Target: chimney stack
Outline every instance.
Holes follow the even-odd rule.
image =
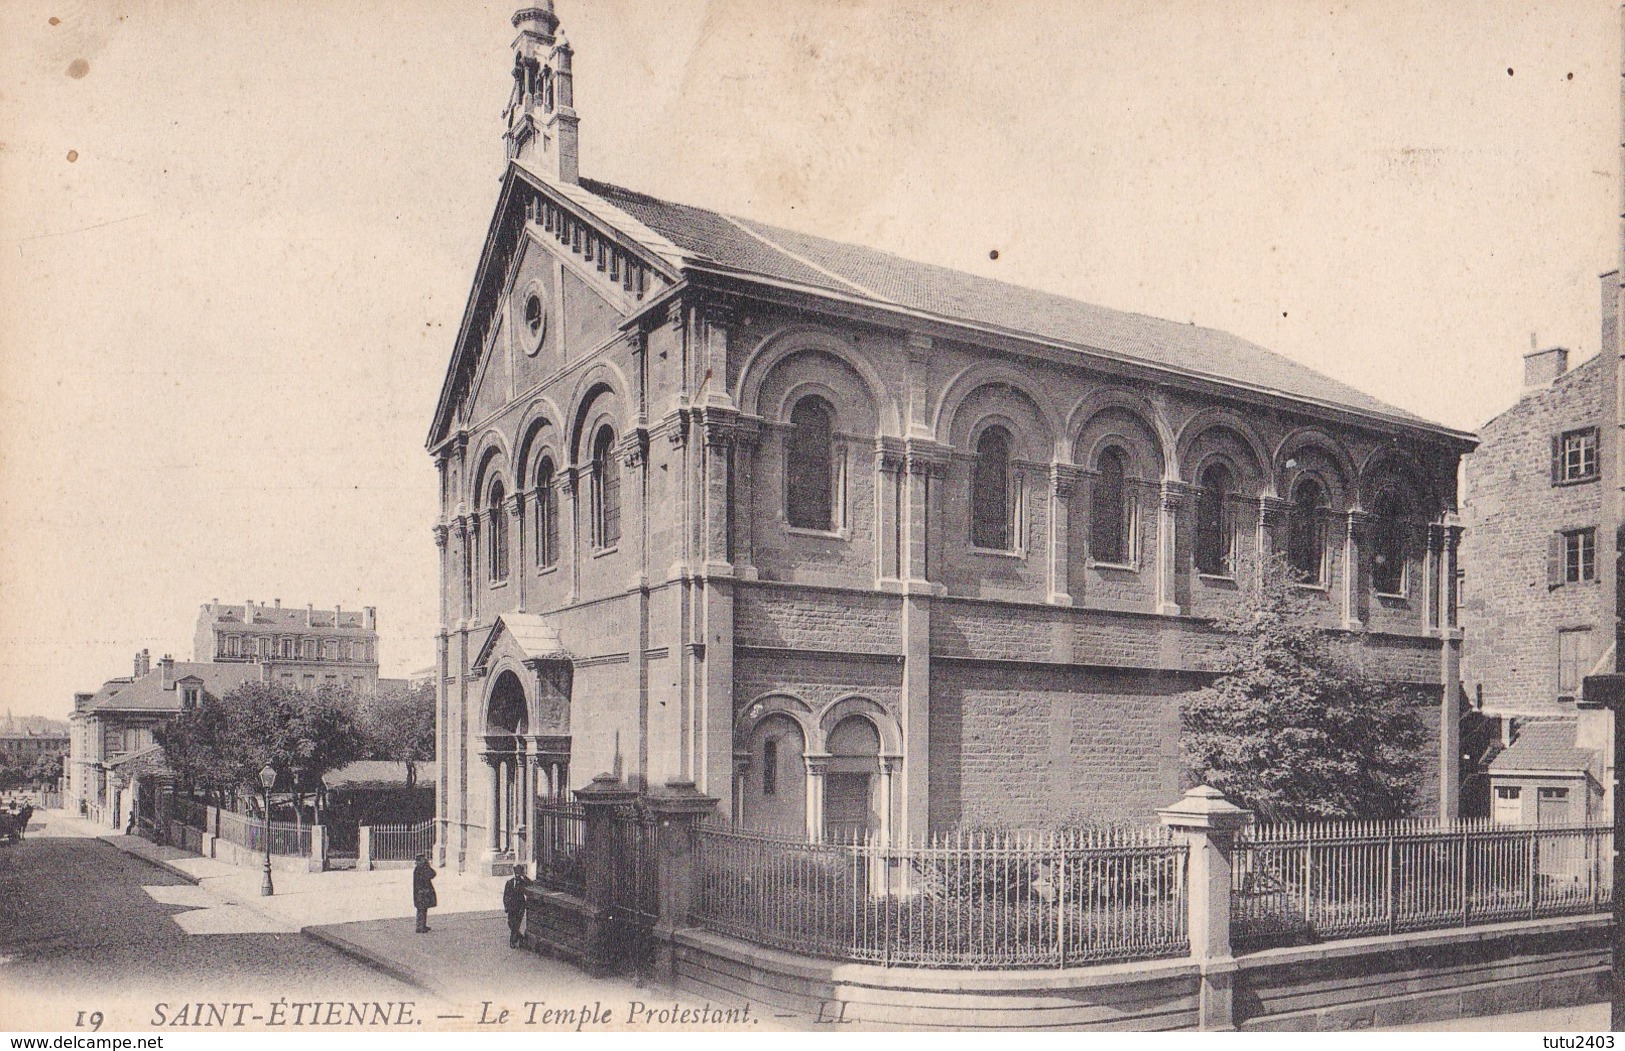
[[[145,648],[135,654],[133,672],[133,678],[139,678],[149,673],[151,671],[149,650]]]
[[[305,627],[314,627],[314,608],[312,603],[307,603],[305,618]]]
[[[367,630],[372,631],[376,631],[376,607],[367,606],[363,608],[363,627]]]
[[[243,622],[250,625],[254,623],[254,605],[253,600],[245,600],[244,607],[244,615]]]
[[[274,608],[280,611],[281,607],[280,598],[274,598]]]
[[[1568,349],[1559,347],[1533,351],[1524,355],[1524,391],[1526,395],[1549,387],[1554,381],[1566,373],[1568,366]]]
[[[174,660],[170,654],[164,654],[159,663],[161,675],[161,688],[165,690],[173,689],[175,683],[174,666]]]

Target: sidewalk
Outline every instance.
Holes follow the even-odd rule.
[[[184,879],[193,887],[148,887],[155,899],[190,908],[171,918],[192,934],[301,933],[439,1000],[436,1021],[449,1029],[476,1025],[486,1000],[514,1011],[509,1028],[520,1025],[524,1002],[546,1002],[549,1008],[582,1010],[597,1004],[615,1014],[610,1027],[617,1028],[638,1005],[696,1010],[742,1007],[732,1002],[705,1001],[626,978],[595,979],[568,964],[507,946],[507,925],[500,906],[503,877],[440,875],[435,882],[439,906],[430,913],[430,934],[415,934],[410,870],[273,873],[274,895],[260,897],[262,871],[232,865],[104,828],[53,810],[38,834],[99,838],[122,852]],[[778,1029],[796,1026],[795,1018],[759,1017],[760,1005],[751,1006],[749,1028]]]

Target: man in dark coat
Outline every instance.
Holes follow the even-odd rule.
[[[429,864],[426,854],[420,853],[416,855],[416,864],[413,871],[413,898],[417,918],[416,933],[426,933],[431,930],[427,925],[428,910],[438,904],[433,884],[436,872]]]
[[[506,914],[510,933],[509,948],[521,947],[521,927],[524,919],[525,901],[525,888],[528,884],[522,865],[514,865],[511,879],[505,883],[503,891],[503,907]]]

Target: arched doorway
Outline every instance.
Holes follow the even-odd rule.
[[[484,758],[490,771],[490,798],[488,812],[488,850],[492,858],[525,859],[528,852],[524,840],[532,791],[528,781],[529,766],[526,760],[524,737],[528,730],[528,708],[522,684],[514,671],[504,670],[495,678],[487,702]]]
[[[851,715],[842,719],[827,735],[826,746],[829,756],[823,791],[823,836],[827,840],[840,842],[861,839],[882,830],[877,798],[880,776],[880,735],[874,724],[863,716]]]
[[[799,724],[788,715],[776,712],[759,721],[747,740],[749,760],[744,769],[742,795],[742,822],[747,828],[796,836],[806,835],[807,816],[806,809],[807,773],[804,759],[805,739]]]

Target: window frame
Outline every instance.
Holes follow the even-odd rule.
[[[971,461],[968,483],[968,538],[971,550],[977,553],[1019,557],[1024,555],[1025,524],[1024,515],[1024,477],[1016,465],[1014,433],[1000,422],[984,428],[977,434]],[[1004,493],[998,518],[1004,542],[1002,546],[983,545],[982,524],[986,519],[980,512],[988,509],[980,505],[980,500],[991,499],[984,493],[1000,490]],[[983,468],[983,443],[996,434],[1004,444],[1002,486],[984,486],[981,476]]]
[[[1596,481],[1600,478],[1600,433],[1598,427],[1591,426],[1563,431],[1553,441],[1553,485],[1559,486],[1580,484]]]
[[[558,501],[556,489],[557,473],[551,456],[543,456],[538,464],[536,484],[536,562],[539,569],[549,572],[557,567],[559,534],[558,527]]]
[[[1329,579],[1330,548],[1328,524],[1331,512],[1331,491],[1325,483],[1312,475],[1303,475],[1293,484],[1287,523],[1287,564],[1296,573],[1306,573],[1308,578],[1294,581],[1296,587],[1314,590],[1326,590]],[[1299,564],[1297,549],[1300,538],[1305,536],[1314,548],[1315,564],[1311,570]],[[1304,503],[1299,495],[1312,485],[1320,494],[1320,502],[1311,506]]]
[[[1408,599],[1410,591],[1409,587],[1412,567],[1412,525],[1414,514],[1409,499],[1400,491],[1391,488],[1383,490],[1373,502],[1373,520],[1368,534],[1370,538],[1368,562],[1370,566],[1372,591],[1377,597],[1392,599]],[[1382,587],[1377,561],[1378,556],[1383,554],[1384,538],[1397,538],[1398,589],[1388,591]]]
[[[1192,550],[1193,567],[1198,576],[1216,580],[1232,581],[1236,580],[1239,555],[1239,531],[1235,505],[1239,475],[1229,465],[1221,462],[1211,462],[1200,470],[1194,501],[1195,535]],[[1217,564],[1204,565],[1205,545],[1204,538],[1211,535],[1217,538]],[[1206,480],[1215,470],[1224,472],[1228,485],[1223,487],[1210,486]],[[1216,511],[1216,521],[1210,523],[1207,518]]]
[[[603,423],[594,432],[589,471],[592,486],[590,525],[590,540],[596,553],[606,553],[615,549],[620,538],[620,475],[616,452],[617,435],[610,423]]]
[[[1140,555],[1138,533],[1138,502],[1130,472],[1130,458],[1126,450],[1115,444],[1104,449],[1096,456],[1094,473],[1090,479],[1089,496],[1088,566],[1122,570],[1137,570],[1140,564]],[[1097,522],[1101,520],[1099,512],[1099,500],[1103,474],[1102,466],[1109,457],[1116,461],[1121,469],[1118,484],[1116,515],[1118,534],[1118,558],[1103,558],[1099,556],[1096,541]]]
[[[488,581],[493,587],[505,584],[510,577],[511,565],[507,512],[508,495],[504,483],[499,478],[492,481],[488,490],[487,507],[489,515],[486,544],[486,564]]]
[[[1562,531],[1563,584],[1591,583],[1597,579],[1596,552],[1596,530],[1594,526]]]
[[[1555,695],[1558,699],[1577,698],[1580,693],[1590,657],[1592,629],[1588,626],[1558,627],[1556,642],[1556,672]],[[1571,641],[1572,647],[1565,647],[1565,641]]]

